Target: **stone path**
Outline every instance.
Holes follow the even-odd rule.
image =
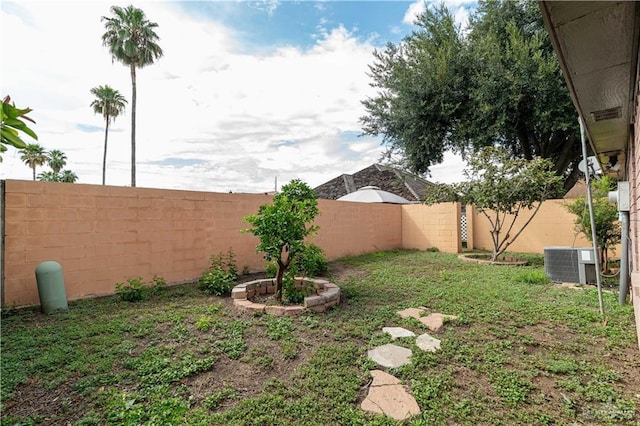
[[[401,421],[415,415],[420,414],[420,408],[415,400],[397,378],[389,374],[379,370],[372,370],[371,373],[373,379],[367,396],[361,404],[361,408],[365,411],[378,414],[384,414],[396,420]]]
[[[390,334],[393,340],[396,340],[397,338],[410,337],[416,337],[415,333],[412,332],[401,327],[383,327],[382,330],[385,333]]]
[[[388,368],[396,368],[411,363],[410,358],[412,354],[411,349],[392,344],[384,344],[386,345],[379,346],[368,351],[368,357],[379,365]]]
[[[391,375],[380,370],[371,370],[372,379],[367,396],[362,402],[361,409],[368,412],[386,415],[400,421],[420,413],[419,406],[407,387],[402,385],[400,380]],[[393,344],[386,344],[374,348],[368,351],[368,358],[384,368],[397,368],[411,363],[412,350],[407,348]],[[432,331],[437,331],[441,329],[445,322],[456,320],[457,316],[434,313],[426,315],[427,309],[423,307],[406,309],[396,313],[403,318],[415,318]],[[425,333],[416,337],[415,345],[423,351],[435,352],[440,349],[441,340]],[[383,327],[382,331],[390,335],[393,341],[400,338],[408,338],[417,336],[412,331],[399,327]]]
[[[457,319],[457,317],[452,315],[447,315],[439,313],[433,313],[425,316],[427,309],[423,307],[418,308],[409,308],[402,311],[396,313],[403,318],[414,318],[418,320],[432,331],[437,331],[443,326],[445,321],[452,321]]]

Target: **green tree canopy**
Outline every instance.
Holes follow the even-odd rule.
[[[38,139],[34,131],[29,128],[23,120],[25,120],[36,123],[26,115],[33,110],[29,108],[21,109],[15,107],[11,100],[10,96],[6,95],[0,103],[0,154],[7,152],[7,145],[12,146],[17,149],[21,150],[27,148],[27,143],[22,139],[21,132],[36,140]],[[2,158],[0,155],[0,162],[2,162]]]
[[[438,184],[427,193],[426,204],[433,204],[446,201],[459,201],[472,205],[490,222],[493,247],[492,261],[496,259],[513,243],[535,216],[544,200],[557,196],[562,188],[561,179],[553,170],[553,163],[549,160],[538,157],[530,161],[520,158],[513,159],[501,148],[485,147],[477,154],[472,156],[464,173],[467,180],[457,184]],[[534,210],[529,219],[517,228],[516,225],[519,213],[523,209]]]
[[[54,173],[58,174],[62,168],[63,169],[66,164],[67,157],[62,151],[55,149],[48,152],[47,157],[47,163]]]
[[[102,184],[105,185],[106,179],[106,163],[107,153],[108,131],[111,123],[117,117],[124,112],[127,101],[124,96],[108,85],[93,87],[90,91],[96,98],[91,102],[90,106],[93,110],[95,114],[101,114],[105,121],[104,151],[103,155],[102,178]]]
[[[450,12],[444,5],[426,10],[416,21],[417,29],[397,45],[388,44],[385,49],[374,53],[375,59],[369,74],[378,94],[363,101],[367,114],[360,118],[364,134],[382,135],[389,157],[398,156],[405,167],[419,173],[428,173],[430,166],[442,162],[446,150],[461,153],[465,158],[485,146],[500,146],[514,158],[534,159],[541,156],[552,161],[554,171],[563,178],[565,190],[570,189],[579,177],[580,143],[576,114],[536,3],[532,1],[481,0],[466,32],[461,31]]]
[[[592,192],[592,203],[595,221],[597,245],[600,252],[600,265],[605,273],[608,268],[608,254],[621,240],[621,224],[618,217],[618,207],[608,199],[608,192],[614,189],[616,181],[609,176],[603,176],[601,179],[591,180]],[[592,240],[592,236],[590,214],[586,196],[583,196],[566,205],[567,210],[576,216],[575,221],[575,230],[584,234],[590,242]]]
[[[146,19],[144,11],[131,5],[124,8],[116,6],[111,7],[112,17],[102,17],[106,30],[102,37],[103,46],[108,47],[113,59],[118,61],[129,67],[132,82],[131,113],[131,186],[136,187],[136,142],[135,138],[136,132],[136,106],[137,102],[136,69],[152,64],[163,55],[163,51],[158,44],[159,38],[154,29],[159,25]]]
[[[284,274],[295,259],[305,248],[304,239],[317,231],[318,227],[310,225],[319,212],[315,192],[305,183],[299,180],[292,180],[291,182],[283,186],[280,193],[274,196],[273,203],[260,206],[257,214],[249,215],[243,219],[253,227],[246,230],[260,239],[257,250],[265,253],[265,260],[270,261],[275,260],[278,265],[278,271],[276,277],[276,297],[278,301],[282,302],[282,285]]]
[[[26,147],[20,150],[21,157],[20,158],[24,163],[32,169],[33,179],[35,182],[36,178],[36,168],[43,165],[47,162],[48,158],[47,154],[44,148],[40,145],[36,143],[37,144],[27,144]]]
[[[76,173],[70,170],[63,170],[59,176],[60,176],[60,182],[71,183],[75,183],[78,179],[78,177]]]

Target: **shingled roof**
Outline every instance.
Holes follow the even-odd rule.
[[[395,194],[405,198],[411,201],[424,201],[426,193],[427,187],[434,184],[416,175],[404,171],[380,164],[374,164],[366,168],[352,174],[343,174],[333,179],[318,186],[314,190],[318,198],[329,199],[337,199],[362,187],[367,186],[375,186],[381,189]]]

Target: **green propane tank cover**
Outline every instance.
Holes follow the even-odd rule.
[[[42,313],[48,314],[60,310],[67,310],[68,308],[65,286],[61,266],[58,262],[52,261],[46,261],[41,263],[36,267],[35,272]]]

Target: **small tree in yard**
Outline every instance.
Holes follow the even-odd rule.
[[[282,302],[283,276],[294,260],[305,249],[304,239],[317,231],[318,227],[310,225],[319,212],[315,193],[308,185],[299,180],[293,180],[283,187],[281,192],[274,196],[273,204],[261,205],[257,214],[247,216],[243,219],[253,227],[246,230],[260,239],[257,250],[265,253],[265,260],[270,261],[275,261],[279,267],[276,276],[276,291],[275,296],[278,302]]]
[[[604,175],[601,179],[592,181],[592,200],[595,222],[597,244],[599,248],[600,262],[603,271],[608,271],[608,252],[614,248],[621,240],[621,225],[618,219],[618,210],[617,206],[608,200],[608,193],[614,185],[614,179]],[[582,232],[592,242],[591,221],[586,196],[577,199],[566,206],[568,211],[576,215],[575,223],[575,227],[578,232]]]
[[[535,216],[544,200],[557,196],[562,189],[562,178],[553,171],[553,164],[549,159],[537,158],[530,161],[523,159],[513,159],[504,151],[489,146],[471,158],[464,172],[467,181],[455,184],[440,184],[429,191],[425,204],[433,204],[448,201],[458,201],[474,205],[476,209],[488,219],[491,225],[491,234],[493,246],[492,260],[495,261],[513,243]],[[533,210],[533,215],[519,228],[514,229],[519,213],[522,209]]]

